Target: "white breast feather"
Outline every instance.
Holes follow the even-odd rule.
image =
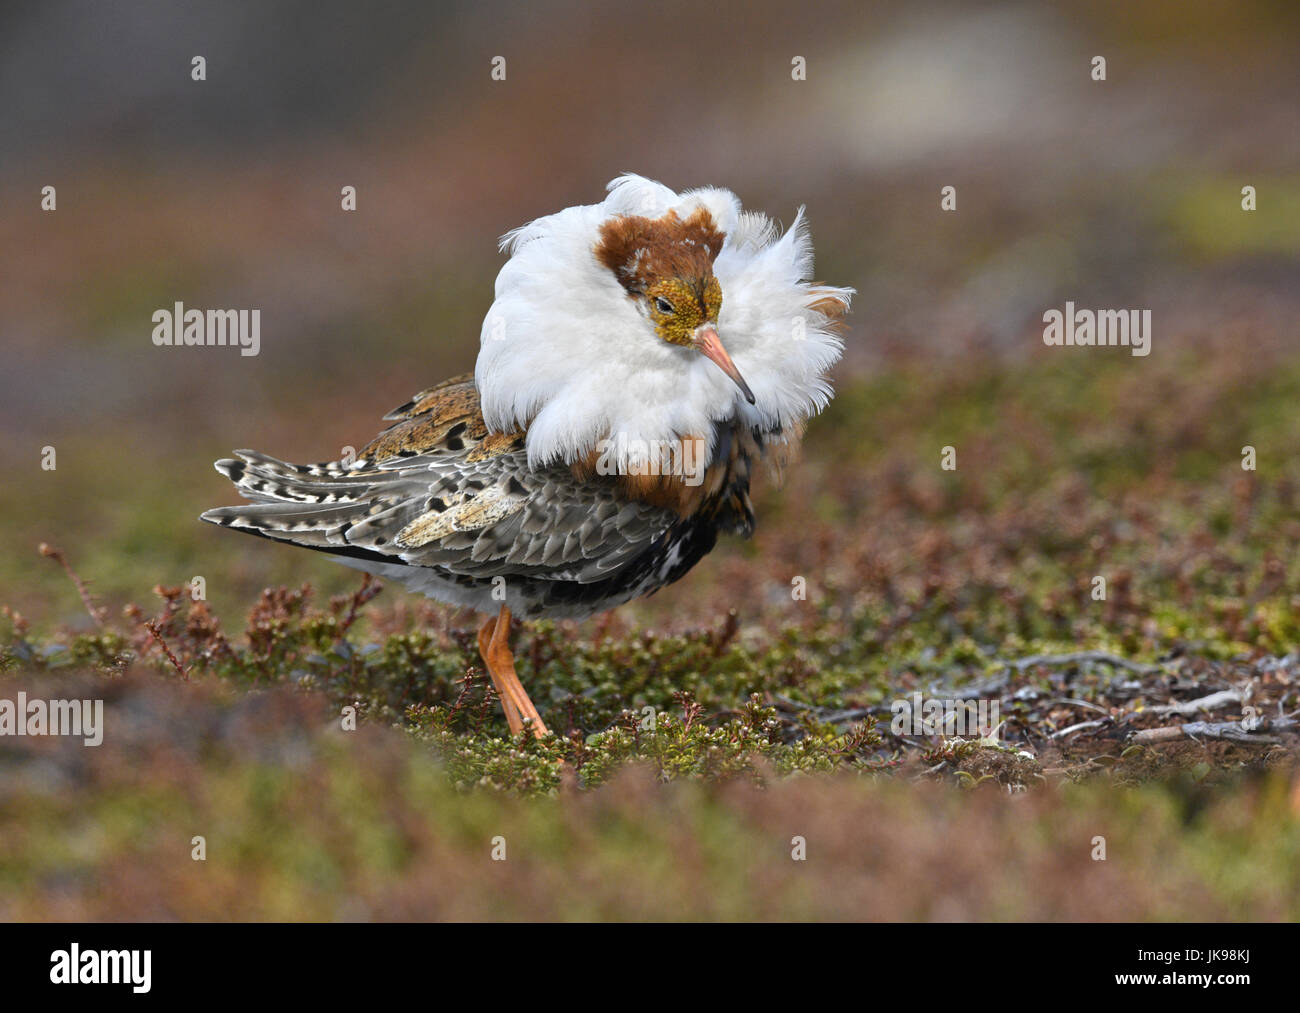
[[[602,438],[623,433],[630,450],[690,434],[712,440],[713,422],[739,416],[746,425],[787,428],[824,408],[833,393],[825,374],[840,357],[843,344],[812,304],[829,297],[848,305],[853,289],[811,285],[812,247],[802,209],[783,236],[765,215],[741,211],[738,198],[727,190],[711,188],[676,194],[663,185],[631,174],[613,180],[602,204],[575,207],[539,219],[504,236],[501,247],[512,253],[496,280],[496,298],[484,321],[475,375],[486,423],[496,432],[527,425],[529,463],[572,462],[588,455]],[[635,214],[658,218],[672,209],[684,218],[702,204],[727,238],[714,266],[724,297],[718,324],[719,336],[756,397],[752,407],[719,368],[693,349],[670,345],[658,337],[610,271],[593,256],[600,225],[613,216]]]

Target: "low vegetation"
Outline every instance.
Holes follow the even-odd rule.
[[[1056,357],[986,373],[894,370],[842,391],[783,490],[761,493],[762,530],[753,543],[726,545],[681,584],[644,603],[585,625],[534,623],[515,631],[518,669],[555,736],[511,738],[475,649],[473,620],[296,552],[291,558],[324,584],[251,590],[242,622],[218,621],[258,558],[288,551],[200,528],[181,507],[158,536],[182,560],[202,538],[209,603],[183,583],[139,594],[140,571],[121,541],[138,537],[130,523],[105,531],[91,558],[121,562],[100,574],[48,544],[15,566],[43,591],[32,619],[12,599],[0,624],[0,669],[6,690],[105,698],[110,732],[94,751],[34,738],[0,740],[7,834],[19,844],[0,861],[1,915],[28,917],[926,917],[1296,917],[1300,912],[1300,792],[1293,786],[1300,665],[1300,576],[1295,569],[1299,368],[1283,356],[1245,360],[1213,345],[1137,387],[1126,370]],[[920,698],[994,705],[992,727],[911,726],[899,706]],[[883,889],[884,869],[908,883],[902,894]],[[189,855],[196,835],[210,848],[206,864]],[[955,447],[957,470],[940,468],[942,447]],[[493,863],[493,839],[503,839],[509,860]],[[1256,470],[1242,469],[1245,445],[1254,447]]]

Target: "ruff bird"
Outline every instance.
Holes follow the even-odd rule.
[[[764,214],[744,211],[731,191],[708,187],[679,194],[654,181],[628,174],[612,181],[603,203],[568,208],[509,232],[500,243],[509,256],[496,279],[495,299],[484,321],[475,371],[430,387],[384,417],[390,424],[352,460],[299,466],[250,450],[214,465],[250,503],[208,510],[203,521],[331,554],[345,563],[447,603],[487,613],[477,644],[512,732],[548,732],[516,673],[510,643],[512,618],[583,618],[648,594],[679,579],[713,548],[720,531],[748,536],[756,523],[749,494],[751,468],[762,459],[778,465],[833,394],[826,375],[843,350],[837,330],[854,290],[812,282],[812,247],[802,209],[784,235]]]

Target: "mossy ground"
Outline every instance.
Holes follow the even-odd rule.
[[[515,632],[518,669],[555,736],[511,739],[476,654],[472,618],[369,583],[314,558],[197,525],[189,502],[106,526],[74,569],[97,584],[93,622],[57,559],[10,553],[11,604],[2,639],[5,691],[106,697],[110,735],[96,750],[33,739],[1,741],[7,836],[0,914],[10,917],[931,918],[1293,918],[1300,915],[1300,796],[1292,789],[1296,736],[1285,728],[1252,741],[1133,742],[1136,732],[1195,720],[1238,721],[1247,703],[1270,718],[1294,712],[1300,667],[1300,574],[1296,569],[1300,363],[1266,344],[1244,359],[1226,342],[1204,341],[1189,358],[1154,361],[1138,380],[1127,360],[1048,356],[979,371],[898,366],[843,389],[781,491],[762,492],[760,534],[751,544],[728,543],[675,588],[588,625],[535,623]],[[916,693],[997,699],[1003,720],[994,737],[894,734],[889,704]],[[251,589],[267,556],[325,585]],[[1231,688],[1241,701],[1201,716],[1159,709]],[[213,602],[193,602],[187,585],[145,586],[188,571],[202,572]],[[193,836],[207,839],[208,862],[191,861]],[[956,447],[957,470],[940,469],[941,447]],[[1242,446],[1255,447],[1256,470],[1242,470]],[[41,528],[54,541],[58,507]],[[807,863],[790,857],[803,837]],[[499,836],[509,858],[491,860]]]
[[[7,845],[0,861],[0,914],[7,918],[277,919],[965,919],[1294,919],[1300,911],[1294,868],[1300,856],[1300,823],[1284,777],[1235,777],[1230,790],[1216,790],[1188,775],[1120,790],[1104,776],[1077,784],[1062,780],[1012,795],[991,782],[969,790],[876,773],[784,778],[769,770],[765,788],[747,778],[663,780],[655,763],[634,763],[595,791],[564,789],[552,800],[527,802],[456,787],[421,747],[379,725],[344,733],[321,696],[286,690],[231,692],[214,685],[165,686],[152,676],[98,683],[58,679],[60,694],[101,693],[115,717],[112,734],[96,754],[65,740],[28,740],[20,754],[6,750],[3,785]],[[196,837],[203,837],[205,859],[193,860]]]

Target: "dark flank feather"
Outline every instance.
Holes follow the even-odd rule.
[[[254,451],[236,451],[237,458],[218,461],[216,467],[250,503],[205,511],[203,521],[333,554],[363,569],[400,580],[434,597],[491,611],[505,600],[519,616],[584,616],[651,592],[682,575],[713,547],[719,527],[748,533],[754,521],[748,498],[749,457],[762,451],[756,436],[723,428],[715,435],[716,451],[699,492],[671,507],[660,490],[641,489],[616,476],[601,476],[560,464],[533,469],[528,465],[524,433],[491,434],[483,421],[473,377],[465,374],[428,389],[385,417],[394,423],[361,451],[356,462],[294,465]]]

